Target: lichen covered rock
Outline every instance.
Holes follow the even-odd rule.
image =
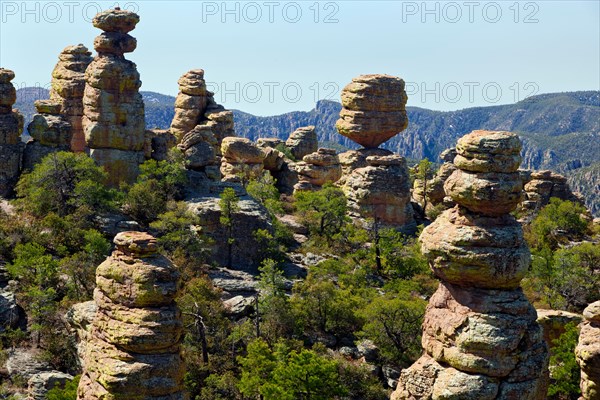
[[[139,91],[141,83],[139,74],[134,63],[124,58],[123,53],[135,50],[135,39],[128,34],[139,20],[139,16],[129,11],[115,9],[99,13],[93,20],[93,25],[105,31],[93,43],[98,54],[85,71],[86,82],[83,99],[84,111],[83,123],[86,145],[90,150],[90,156],[108,171],[109,184],[117,186],[122,182],[132,183],[137,176],[139,163],[143,161],[143,153],[145,142],[144,102]]]
[[[437,291],[431,298],[424,317],[422,343],[425,353],[416,363],[402,372],[396,391],[392,395],[392,399],[468,399],[537,400],[545,399],[548,380],[548,350],[535,310],[524,295],[519,285],[530,263],[530,253],[524,241],[521,225],[509,213],[518,205],[511,196],[520,189],[518,183],[502,184],[512,181],[520,162],[511,159],[521,147],[518,137],[512,133],[476,131],[460,139],[455,160],[456,169],[452,174],[453,184],[445,187],[458,205],[443,212],[432,224],[425,228],[419,239],[423,253],[427,258],[432,271],[441,281]],[[494,199],[498,199],[498,207],[493,207]]]
[[[15,185],[19,177],[21,166],[21,161],[24,145],[21,141],[20,137],[23,130],[24,122],[24,118],[17,110],[13,110],[12,107],[16,100],[16,90],[11,82],[15,75],[13,71],[4,68],[0,68],[0,196],[6,197],[12,194]]]
[[[174,300],[179,288],[179,275],[168,259],[157,253],[156,238],[141,232],[122,232],[115,237],[116,250],[96,270],[97,287],[93,295],[97,310],[89,331],[89,343],[85,346],[84,369],[78,390],[78,399],[187,399],[183,386],[184,365],[180,352],[180,345],[183,335],[183,326],[180,312]]]
[[[336,123],[336,128],[340,134],[367,148],[375,148],[405,129],[409,123],[405,108],[407,100],[404,81],[400,78],[387,75],[373,74],[375,75],[362,75],[352,79],[352,82],[343,88],[341,95],[343,109],[340,112],[340,118]]]
[[[600,399],[600,300],[589,305],[584,311],[583,315],[585,320],[580,326],[580,332],[579,341],[575,351],[576,359],[581,369],[581,385],[582,399],[587,400],[596,400]]]

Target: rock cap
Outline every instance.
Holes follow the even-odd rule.
[[[588,320],[594,322],[600,322],[600,301],[595,301],[597,302],[592,303],[585,308],[583,312],[583,316]]]
[[[59,115],[63,106],[60,102],[53,100],[36,100],[34,103],[37,112],[42,114]]]
[[[14,79],[15,75],[15,73],[11,70],[3,68],[0,68],[0,83],[7,83]]]
[[[92,20],[93,26],[107,32],[112,32],[127,33],[133,30],[140,19],[139,15],[130,11],[117,9],[109,10],[98,13]]]
[[[132,254],[141,256],[144,255],[150,255],[156,253],[158,249],[156,238],[146,232],[132,231],[125,231],[127,232],[122,232],[116,235],[113,241],[119,250],[127,254]]]

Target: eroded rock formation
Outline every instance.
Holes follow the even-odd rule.
[[[85,71],[92,60],[91,53],[83,44],[66,47],[60,54],[58,61],[52,73],[52,77],[50,95],[50,99],[60,104],[61,108],[61,112],[69,122],[72,128],[72,135],[70,146],[72,151],[83,152],[86,146],[82,120],[83,114],[83,99],[85,87]]]
[[[133,12],[117,9],[101,12],[93,18],[93,25],[104,31],[94,40],[94,47],[98,54],[86,69],[85,76],[86,83],[83,100],[84,109],[83,126],[86,144],[93,159],[107,170],[110,184],[117,187],[121,182],[133,183],[139,171],[139,166],[144,160],[145,128],[143,99],[139,91],[142,83],[135,64],[124,58],[124,53],[133,52],[137,45],[136,39],[128,34],[139,21],[139,16]]]
[[[508,213],[514,210],[520,200],[520,180],[517,172],[521,143],[516,135],[506,132],[475,131],[458,140],[456,163],[457,170],[452,173],[445,185],[446,191],[458,205],[447,210],[424,230],[420,238],[423,254],[428,258],[431,269],[441,281],[437,291],[430,300],[424,319],[422,343],[425,353],[417,362],[402,372],[397,389],[392,395],[392,400],[409,399],[492,399],[513,400],[546,399],[548,352],[540,326],[536,323],[536,311],[526,298],[519,285],[529,265],[530,253],[523,239],[522,226]]]
[[[563,200],[567,200],[583,204],[583,200],[577,195],[572,192],[567,182],[567,178],[557,173],[547,170],[541,171],[522,171],[522,175],[526,183],[524,187],[525,194],[524,199],[520,206],[521,211],[527,212],[530,211],[538,211],[549,203],[551,197],[555,197]]]
[[[400,78],[387,75],[374,74],[372,75],[362,75],[352,79],[351,83],[344,87],[341,93],[342,107],[340,118],[336,123],[336,128],[341,135],[345,136],[366,148],[375,148],[405,129],[409,123],[405,108],[407,100],[404,81]]]
[[[15,76],[14,72],[11,70],[0,68],[0,196],[6,197],[11,195],[19,176],[21,165],[21,161],[24,145],[21,141],[20,137],[24,126],[24,118],[17,110],[13,110],[12,106],[16,101],[16,90],[11,82]]]
[[[183,387],[184,364],[180,352],[183,329],[181,314],[175,302],[175,297],[179,288],[179,274],[168,259],[157,253],[156,238],[141,232],[122,232],[115,237],[116,250],[97,268],[94,298],[97,308],[89,333],[90,341],[85,347],[84,368],[78,390],[78,400],[109,399],[187,399]]]
[[[23,169],[32,170],[34,166],[42,160],[48,154],[60,151],[68,151],[71,149],[72,127],[66,118],[61,115],[61,103],[53,100],[38,100],[34,103],[37,110],[38,114],[34,115],[32,122],[28,125],[28,131],[33,140],[29,141],[26,145],[23,157]]]
[[[259,177],[264,172],[263,161],[266,155],[258,146],[248,139],[235,137],[227,137],[222,140],[221,147],[222,156],[220,169],[223,176],[222,179],[225,182],[240,182],[243,180],[248,180]]]
[[[303,157],[318,150],[318,140],[314,125],[296,129],[295,131],[291,133],[285,144],[290,150],[296,160],[302,160]]]
[[[582,395],[581,399],[586,400],[596,400],[600,399],[600,300],[591,304],[584,310],[583,315],[585,320],[580,326],[580,332],[579,341],[575,351],[577,361],[581,369],[581,384],[580,384]]]
[[[452,148],[444,151],[440,154],[440,158],[443,162],[438,170],[433,177],[425,182],[418,178],[414,180],[413,184],[412,199],[422,207],[424,207],[426,212],[430,210],[434,207],[442,204],[447,208],[453,207],[454,203],[450,197],[445,195],[444,184],[447,178],[457,169],[453,162],[456,155],[456,150]]]
[[[294,186],[294,191],[319,190],[325,183],[334,183],[341,177],[342,171],[338,156],[333,149],[320,148],[315,152],[304,156],[303,161],[297,163],[292,167],[298,173],[298,182]]]
[[[346,179],[343,189],[347,196],[349,205],[354,215],[366,218],[371,218],[384,225],[402,226],[409,230],[416,228],[414,223],[412,207],[410,203],[410,180],[406,166],[406,161],[403,157],[396,155],[389,155],[385,156],[368,156],[366,160],[367,166],[355,169]]]
[[[178,81],[179,89],[175,104],[175,114],[171,124],[170,131],[177,139],[178,147],[184,154],[186,158],[186,167],[191,170],[201,172],[212,180],[220,180],[219,168],[222,142],[224,138],[234,136],[234,128],[233,113],[215,102],[212,92],[207,90],[204,78],[204,70],[197,69],[186,72]]]

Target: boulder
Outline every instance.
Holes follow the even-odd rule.
[[[302,160],[303,157],[318,150],[318,139],[314,126],[308,126],[296,129],[295,131],[291,133],[285,144],[290,150],[296,160]]]

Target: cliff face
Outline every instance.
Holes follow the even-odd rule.
[[[444,189],[457,205],[441,214],[432,224],[425,228],[419,239],[423,253],[428,259],[431,269],[441,282],[437,291],[430,300],[424,319],[422,344],[425,351],[423,356],[411,367],[403,371],[391,400],[442,399],[501,399],[540,400],[546,397],[548,354],[541,330],[536,321],[536,311],[523,294],[519,284],[530,264],[530,253],[524,241],[521,226],[510,214],[521,200],[522,181],[517,171],[521,146],[518,136],[507,132],[476,131],[459,139],[457,146],[456,169],[445,183]]]

